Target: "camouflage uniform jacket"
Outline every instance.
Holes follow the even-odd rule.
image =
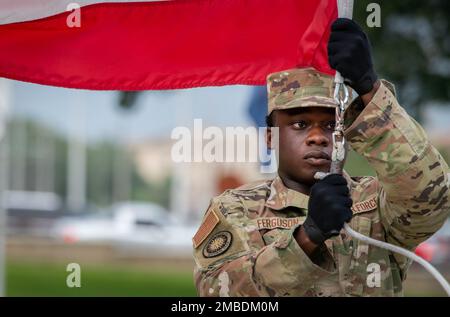
[[[340,235],[328,240],[314,252],[311,258],[306,255],[293,237],[293,231],[303,223],[307,214],[308,196],[285,187],[280,177],[271,180],[256,182],[227,191],[212,200],[199,230],[194,238],[194,281],[200,296],[403,296],[402,286],[410,261],[403,256],[351,239],[343,229]],[[367,159],[376,172],[378,177],[365,177],[351,178],[346,174],[353,201],[351,227],[362,234],[412,250],[438,230],[449,215],[449,181],[448,166],[438,152],[429,142],[422,128],[398,104],[393,86],[384,80],[370,103],[364,108],[361,103],[354,102],[346,112],[348,123],[345,136],[352,148]]]

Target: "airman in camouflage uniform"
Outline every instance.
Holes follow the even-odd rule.
[[[288,187],[279,175],[273,180],[259,181],[226,191],[218,197],[213,198],[200,227],[193,239],[195,264],[194,281],[200,296],[403,296],[402,283],[405,279],[410,261],[403,256],[353,239],[342,229],[339,234],[328,239],[309,255],[300,247],[295,237],[308,215],[309,195]],[[346,111],[346,139],[353,150],[365,157],[377,173],[377,177],[351,177],[344,172],[353,204],[350,225],[353,229],[367,236],[412,250],[440,228],[450,212],[449,192],[450,180],[449,169],[442,157],[430,143],[421,127],[405,111],[397,102],[393,85],[382,79],[366,104],[359,96]],[[319,72],[311,68],[285,70],[268,76],[269,112],[305,107],[335,107],[333,96],[334,86],[333,77]]]

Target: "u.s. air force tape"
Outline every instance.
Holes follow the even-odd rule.
[[[226,231],[222,231],[215,234],[210,238],[206,244],[203,249],[203,255],[205,258],[209,258],[217,256],[224,253],[231,246],[232,240],[232,236],[230,232]]]
[[[375,209],[377,206],[377,198],[378,197],[374,196],[363,201],[354,203],[351,208],[354,213],[359,213],[364,212]]]

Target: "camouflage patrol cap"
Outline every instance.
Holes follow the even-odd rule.
[[[270,74],[267,77],[268,107],[268,114],[275,110],[303,107],[321,107],[336,108],[336,103],[334,100],[334,76],[319,72],[311,67],[306,68],[296,68]],[[351,96],[351,91],[349,88],[350,98]]]

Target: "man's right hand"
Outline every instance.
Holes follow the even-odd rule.
[[[304,231],[312,242],[319,245],[331,237],[338,235],[345,222],[349,222],[353,216],[351,211],[352,201],[350,197],[346,179],[342,175],[336,174],[330,174],[312,186],[308,206],[308,215],[303,225]]]

